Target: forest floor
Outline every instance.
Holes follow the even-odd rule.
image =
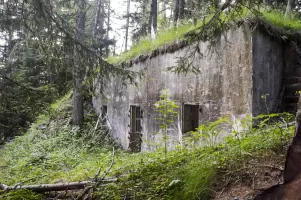
[[[247,132],[239,135],[235,131],[222,143],[201,147],[193,145],[196,140],[208,143],[218,132],[219,126],[226,121],[222,120],[205,125],[202,129],[202,134],[196,134],[192,137],[188,137],[186,142],[187,147],[180,146],[165,155],[163,149],[159,149],[155,152],[131,153],[121,149],[105,132],[99,128],[95,129],[97,120],[97,116],[92,112],[87,111],[85,124],[82,128],[70,126],[71,94],[68,94],[49,108],[46,112],[42,114],[26,133],[5,144],[0,151],[0,183],[13,186],[19,183],[23,185],[53,183],[64,183],[74,181],[80,181],[93,180],[98,169],[101,169],[99,177],[112,178],[117,178],[116,182],[94,186],[87,195],[87,199],[216,199],[226,200],[231,199],[251,199],[262,190],[282,181],[286,150],[291,140],[294,130],[294,126],[286,126],[293,120],[293,116],[286,114],[274,114],[266,116],[261,116],[262,121],[256,128],[251,126]],[[58,198],[58,193],[39,194],[28,191],[20,191],[6,192],[0,191],[0,199],[9,199],[13,200],[26,199],[56,199],[72,199],[83,192],[82,190],[72,193],[66,193],[63,198]],[[286,122],[273,120],[281,115]],[[243,123],[247,125],[252,121],[248,120]]]
[[[236,198],[241,200],[245,200],[252,199],[255,195],[268,188],[274,185],[276,185],[282,182],[283,168],[282,164],[285,156],[283,155],[271,155],[259,159],[254,161],[254,165],[247,166],[237,179],[236,181],[227,182],[221,183],[222,190],[216,192],[214,198],[214,199],[223,200],[235,199]]]

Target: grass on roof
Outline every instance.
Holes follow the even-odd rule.
[[[173,27],[169,29],[165,29],[160,31],[157,35],[155,40],[152,40],[148,37],[142,38],[138,44],[134,46],[128,51],[124,52],[117,56],[109,57],[107,61],[112,64],[119,64],[126,61],[134,58],[140,55],[147,54],[160,47],[166,44],[170,44],[178,40],[183,39],[184,34],[195,29],[200,27],[209,20],[211,16],[210,16],[204,21],[200,21],[195,27],[193,24],[189,23],[184,24],[178,27]],[[275,26],[285,30],[301,30],[301,23],[299,19],[294,15],[290,18],[285,17],[284,13],[282,11],[274,10],[260,9],[261,16],[259,17],[268,22],[269,22]],[[240,12],[240,16],[236,18],[238,20],[250,15],[250,12],[246,9],[242,12]],[[225,15],[223,13],[221,16],[224,20],[226,22],[230,19]]]
[[[279,28],[286,29],[288,30],[289,29],[293,31],[301,30],[301,23],[300,19],[298,19],[296,15],[292,15],[290,18],[286,17],[285,16],[283,12],[272,10],[274,11],[265,11],[261,12],[264,20],[271,23],[275,26]]]
[[[110,57],[109,57],[107,61],[112,64],[117,64],[133,58],[139,55],[145,54],[150,52],[166,44],[169,44],[177,40],[181,39],[184,34],[195,29],[197,27],[203,26],[203,22],[199,22],[196,27],[190,23],[185,24],[178,27],[174,27],[167,29],[165,29],[156,34],[156,39],[152,41],[149,37],[145,37],[141,39],[137,45],[133,46],[130,50],[125,52],[118,56]]]

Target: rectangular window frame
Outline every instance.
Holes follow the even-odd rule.
[[[131,105],[130,108],[130,132],[135,133],[141,133],[142,131],[142,110],[140,106],[136,105]]]

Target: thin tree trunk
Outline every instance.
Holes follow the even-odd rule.
[[[49,84],[54,84],[55,82],[55,65],[53,60],[52,58],[49,64]]]
[[[146,36],[147,34],[148,29],[148,25],[147,21],[149,16],[148,17],[147,10],[148,4],[148,0],[144,0],[142,3],[142,16],[143,14],[142,20],[141,35],[139,36]]]
[[[149,20],[149,25],[148,30],[150,35],[155,33],[157,30],[157,13],[158,15],[157,9],[158,7],[157,0],[152,0],[150,13]]]
[[[125,51],[127,51],[128,43],[129,28],[129,24],[130,12],[130,0],[127,0],[127,9],[126,24],[126,28],[125,43]]]
[[[162,15],[164,20],[168,19],[167,18],[167,12],[166,14],[167,10],[166,5],[166,0],[163,0],[162,3],[162,10],[163,14]]]
[[[85,67],[80,65],[82,65],[81,58],[83,57],[82,52],[81,46],[76,44],[75,49],[74,65],[73,76],[74,81],[73,98],[72,120],[73,125],[78,125],[82,124],[84,119],[83,100],[83,78],[84,72]],[[83,44],[84,40],[85,20],[86,16],[85,9],[85,0],[78,0],[78,6],[79,10],[78,12],[76,21],[77,25],[76,39]]]
[[[100,14],[102,6],[102,0],[98,0],[96,15],[95,17],[94,24],[92,32],[92,36],[95,37],[97,34],[98,26],[99,24]]]
[[[201,0],[194,0],[194,9],[193,18],[194,26],[196,26],[198,21],[199,16],[200,18],[199,14],[201,9],[200,3],[201,5]]]
[[[291,15],[293,10],[295,6],[295,0],[288,0],[285,14],[286,17],[291,18],[292,16]]]
[[[108,0],[108,7],[107,22],[107,32],[106,39],[109,40],[110,25],[110,21],[111,9],[111,0]],[[109,53],[109,47],[107,44],[106,49],[106,54],[108,57]]]
[[[183,20],[184,18],[185,12],[184,14],[185,8],[185,0],[179,0],[179,20]]]
[[[175,0],[174,3],[174,9],[173,20],[174,26],[177,26],[177,24],[179,16],[179,0]]]

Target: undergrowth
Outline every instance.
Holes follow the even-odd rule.
[[[222,178],[232,173],[238,173],[242,166],[246,166],[252,159],[266,155],[283,154],[285,151],[284,147],[289,143],[293,134],[293,126],[288,126],[286,122],[292,121],[292,117],[287,114],[276,114],[265,116],[259,116],[256,120],[261,121],[255,126],[250,124],[255,119],[249,118],[239,123],[246,125],[244,129],[236,130],[234,125],[223,120],[213,123],[209,123],[199,127],[195,132],[191,132],[190,136],[186,137],[185,145],[176,147],[173,151],[169,151],[166,159],[162,150],[153,152],[133,154],[123,150],[108,137],[107,133],[99,128],[95,129],[97,118],[91,111],[86,113],[87,119],[83,127],[73,127],[69,126],[71,108],[70,93],[66,97],[51,106],[48,112],[41,116],[24,135],[17,137],[11,142],[7,143],[0,151],[0,182],[9,185],[21,184],[55,183],[73,181],[88,180],[94,177],[98,168],[101,168],[100,178],[110,166],[113,146],[115,150],[114,163],[112,168],[106,177],[117,177],[118,181],[112,184],[98,186],[94,191],[94,199],[206,199],[210,199],[219,186]],[[206,146],[196,144],[202,144],[209,138],[217,136],[220,129],[215,127],[224,127],[232,129],[231,136],[227,137],[223,143],[217,143],[213,142]],[[27,199],[43,199],[43,197],[29,192],[20,191],[0,194],[0,199],[13,199],[25,195]]]
[[[152,40],[148,37],[143,38],[139,41],[137,45],[133,46],[129,51],[124,52],[117,56],[108,57],[107,61],[112,64],[119,64],[134,58],[140,55],[147,54],[160,47],[167,44],[171,44],[179,40],[183,40],[185,34],[189,32],[197,29],[201,27],[208,22],[212,15],[210,15],[204,19],[198,22],[196,26],[190,22],[183,23],[177,27],[167,28],[162,30],[156,35],[156,39]],[[262,9],[264,8],[259,9],[259,13],[256,17],[252,14],[246,8],[242,11],[234,11],[240,14],[233,19],[232,19],[223,14],[220,15],[221,21],[224,21],[224,23],[229,22],[229,20],[239,20],[245,17],[249,16],[253,18],[259,17],[262,20],[270,23],[276,27],[282,29],[289,32],[294,31],[301,30],[301,23],[299,19],[294,15],[289,18],[285,17],[284,13],[282,11],[278,10]]]

